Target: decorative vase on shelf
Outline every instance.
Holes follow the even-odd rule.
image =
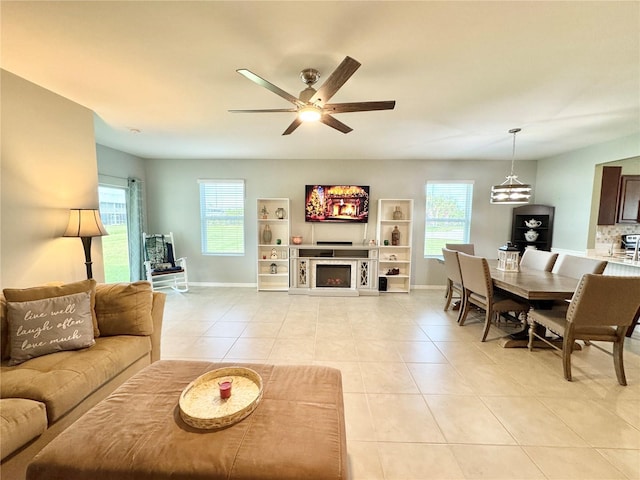
[[[400,232],[397,226],[395,226],[392,232],[391,237],[391,243],[394,247],[400,244]]]
[[[402,220],[403,218],[403,214],[399,206],[396,206],[394,211],[393,214],[393,220]]]
[[[286,215],[286,212],[284,208],[280,207],[276,209],[275,214],[278,220],[279,219],[284,219]]]
[[[262,239],[264,244],[268,244],[271,242],[272,238],[272,233],[269,225],[265,225],[263,231],[262,235]]]

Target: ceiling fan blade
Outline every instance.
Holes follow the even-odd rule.
[[[338,113],[355,112],[381,110],[392,110],[395,106],[395,101],[373,101],[369,102],[355,102],[347,103],[325,104],[323,110],[329,113]]]
[[[291,108],[287,109],[260,109],[238,110],[228,110],[229,112],[234,113],[263,113],[284,112],[297,112],[297,108]]]
[[[269,90],[285,99],[290,102],[294,104],[299,106],[303,106],[305,102],[302,102],[296,97],[283,90],[259,76],[250,71],[246,69],[238,69],[237,72],[257,84]]]
[[[321,122],[341,132],[346,134],[352,131],[353,129],[345,124],[336,119],[328,114],[323,114],[320,119],[320,123]]]
[[[297,116],[292,123],[289,126],[283,133],[282,135],[288,135],[298,128],[298,127],[302,122]]]
[[[319,101],[323,104],[327,102],[355,72],[361,65],[360,63],[352,58],[347,56],[343,61],[331,74],[309,101],[311,103]]]

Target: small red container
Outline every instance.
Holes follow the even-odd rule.
[[[219,382],[220,399],[227,399],[231,396],[232,380],[226,380]]]

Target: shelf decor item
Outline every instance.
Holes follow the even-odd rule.
[[[403,218],[403,214],[401,208],[400,210],[400,206],[396,206],[394,211],[393,214],[393,220],[402,220]]]
[[[506,244],[498,249],[498,264],[497,269],[501,271],[510,272],[519,272],[519,251],[511,242],[507,242]]]
[[[270,268],[270,273],[273,274],[277,274],[277,264],[275,263],[271,263]]]
[[[398,228],[398,226],[395,226],[391,234],[391,245],[396,246],[400,245],[400,232]]]
[[[530,242],[532,242],[536,241],[539,235],[535,230],[531,229],[524,233],[524,235],[525,239]]]
[[[262,215],[262,219],[267,219],[269,213],[265,205],[262,205],[262,207],[260,211],[261,215]]]
[[[262,239],[264,244],[268,244],[271,242],[272,238],[272,233],[269,224],[265,225],[263,230]]]
[[[284,219],[286,215],[286,212],[284,208],[280,207],[276,209],[275,214],[278,220],[279,219]]]
[[[529,220],[525,220],[524,223],[526,227],[534,229],[534,228],[538,228],[542,226],[542,221],[537,220],[533,218]]]

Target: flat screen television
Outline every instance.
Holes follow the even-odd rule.
[[[369,186],[339,185],[305,185],[305,222],[312,222],[367,223],[369,214]]]

